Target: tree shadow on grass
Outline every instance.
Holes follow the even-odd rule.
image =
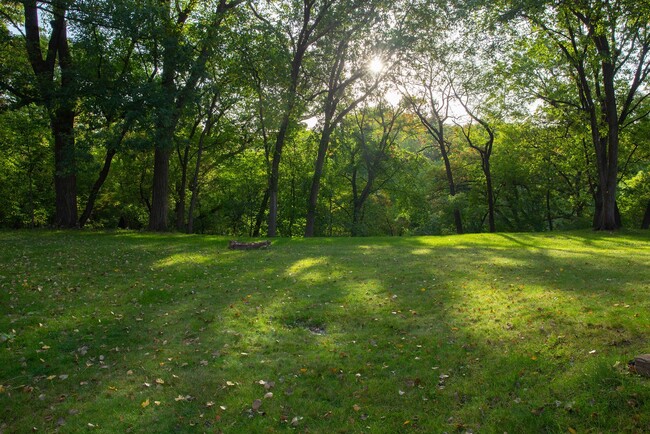
[[[91,250],[105,261],[77,260],[77,270],[66,274],[55,264],[42,265],[62,282],[79,284],[75,292],[61,291],[51,300],[35,291],[33,305],[19,307],[36,313],[22,322],[13,352],[2,355],[6,367],[26,359],[28,365],[4,370],[8,379],[19,376],[32,391],[12,390],[12,397],[3,396],[3,417],[14,429],[33,426],[53,431],[62,417],[70,430],[87,429],[90,423],[112,432],[279,431],[292,427],[313,432],[485,431],[544,432],[591,429],[609,431],[636,431],[648,426],[648,392],[638,380],[611,365],[645,345],[642,330],[648,327],[647,318],[633,316],[647,308],[647,272],[638,269],[649,257],[641,250],[632,258],[615,251],[584,252],[582,241],[569,240],[567,245],[513,246],[511,240],[501,238],[435,239],[365,240],[280,242],[267,251],[229,252],[223,239],[122,236],[68,238],[72,248]],[[86,267],[107,274],[84,282],[71,281]],[[39,328],[39,310],[54,315]],[[613,301],[635,301],[636,305],[613,307]],[[19,408],[30,408],[31,419],[23,420]],[[567,280],[563,273],[571,271],[577,278]],[[253,400],[261,399],[261,407],[254,411]],[[632,297],[630,287],[640,288]]]

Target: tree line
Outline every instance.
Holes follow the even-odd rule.
[[[589,227],[600,230],[650,226],[650,88],[650,7],[640,2],[505,0],[497,2],[372,0],[212,0],[200,2],[192,0],[53,0],[4,2],[0,7],[0,204],[0,227],[88,227],[277,236],[437,234],[489,231],[537,231]]]

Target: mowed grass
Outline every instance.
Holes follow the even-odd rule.
[[[445,237],[278,240],[264,251],[229,251],[224,237],[114,233],[0,231],[0,432],[232,432],[390,433],[403,432],[527,432],[650,432],[650,380],[627,372],[627,360],[650,351],[650,236],[649,232],[466,235]]]

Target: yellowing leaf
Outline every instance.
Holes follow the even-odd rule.
[[[574,429],[570,427],[568,427],[568,432],[572,434],[577,434],[577,431]]]
[[[51,375],[47,377],[47,380],[52,380],[57,377],[56,376],[56,375]]]
[[[360,411],[361,407],[359,405],[355,404],[354,406],[353,404],[353,410],[357,412]]]
[[[150,405],[150,400],[148,399],[146,400],[141,403],[141,407],[144,408],[145,408]]]
[[[406,420],[403,424],[403,425],[407,425],[411,423],[411,421],[410,420]]]
[[[163,379],[159,378],[158,377],[155,381],[156,383],[161,385],[165,383]]]

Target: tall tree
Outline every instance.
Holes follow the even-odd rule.
[[[148,229],[154,231],[167,231],[169,204],[169,165],[171,152],[174,148],[174,136],[181,117],[188,103],[195,93],[196,87],[205,72],[205,66],[215,47],[215,39],[226,15],[244,0],[220,0],[216,3],[200,4],[195,1],[189,1],[182,5],[178,1],[172,4],[171,0],[161,0],[155,9],[159,25],[154,30],[157,34],[152,36],[160,40],[161,73],[159,84],[160,98],[156,112],[154,168],[151,210]],[[190,20],[191,15],[200,15],[201,12],[208,12],[205,17]],[[199,28],[190,28],[196,24]]]
[[[638,110],[642,101],[648,97],[647,79],[650,73],[650,9],[644,3],[621,0],[579,1],[506,3],[509,9],[502,17],[509,18],[516,16],[523,17],[530,26],[525,37],[534,36],[533,43],[523,43],[531,49],[524,53],[531,60],[539,59],[539,54],[548,55],[551,61],[541,62],[548,68],[546,74],[529,74],[527,85],[537,88],[537,96],[552,105],[569,107],[580,113],[588,127],[595,157],[593,163],[596,174],[594,230],[613,230],[620,226],[616,202],[619,167],[619,145],[621,131],[649,114]],[[548,86],[559,77],[573,86],[573,96],[558,92],[559,88]]]
[[[268,191],[269,201],[268,226],[268,236],[273,237],[277,235],[278,213],[278,201],[280,164],[284,147],[291,123],[301,116],[296,111],[299,101],[299,87],[303,78],[303,63],[309,49],[339,25],[333,14],[337,0],[303,0],[284,2],[287,4],[276,4],[255,12],[260,19],[268,23],[273,27],[286,29],[291,51],[289,65],[289,76],[286,89],[284,93],[282,114],[272,152]],[[278,20],[275,24],[268,20]]]
[[[451,143],[446,136],[447,123],[451,120],[451,109],[454,99],[451,81],[447,78],[444,65],[435,61],[433,57],[428,56],[416,60],[408,74],[416,76],[407,78],[400,83],[400,91],[405,97],[407,102],[422,124],[438,149],[444,164],[449,193],[452,198],[456,195],[457,189],[449,156]],[[462,216],[459,208],[456,204],[453,211],[455,228],[458,234],[463,234]]]
[[[486,117],[480,114],[481,108],[479,103],[476,103],[474,107],[470,106],[469,97],[466,91],[463,96],[453,87],[454,94],[459,103],[464,109],[470,118],[469,122],[462,125],[455,121],[468,145],[478,153],[480,157],[482,170],[485,177],[486,185],[486,197],[488,208],[487,212],[489,232],[496,232],[495,217],[495,203],[490,160],[492,153],[495,137],[494,129],[487,120]],[[483,134],[475,132],[475,126],[474,122],[479,125],[482,130]]]
[[[55,226],[68,228],[76,227],[78,223],[75,148],[75,106],[77,99],[77,92],[74,76],[74,66],[68,39],[68,24],[66,16],[71,2],[57,0],[49,2],[41,2],[27,0],[23,2],[26,49],[29,61],[34,72],[39,102],[47,108],[54,144],[54,156],[55,168],[54,175],[55,197]],[[42,43],[41,34],[43,29],[40,23],[40,17],[50,17],[51,32],[46,45]]]
[[[396,165],[391,168],[390,161],[397,151],[397,145],[398,139],[405,126],[403,115],[405,108],[392,106],[379,100],[376,107],[363,107],[356,110],[351,114],[353,132],[349,141],[348,179],[352,188],[352,216],[351,235],[357,236],[362,234],[361,226],[364,206],[369,197],[388,183],[400,169]]]
[[[380,70],[375,71],[375,75],[362,89],[356,89],[356,95],[351,95],[356,83],[370,74],[367,57],[372,54],[372,47],[353,46],[362,42],[358,40],[361,32],[368,34],[373,23],[377,16],[375,4],[369,3],[362,8],[358,8],[351,16],[352,20],[348,28],[338,32],[333,32],[332,36],[336,42],[332,50],[325,50],[325,59],[331,59],[324,77],[324,98],[322,108],[322,121],[318,148],[307,207],[305,237],[314,237],[317,205],[322,175],[332,133],[336,127],[345,117],[349,113],[374,92],[385,74]]]

